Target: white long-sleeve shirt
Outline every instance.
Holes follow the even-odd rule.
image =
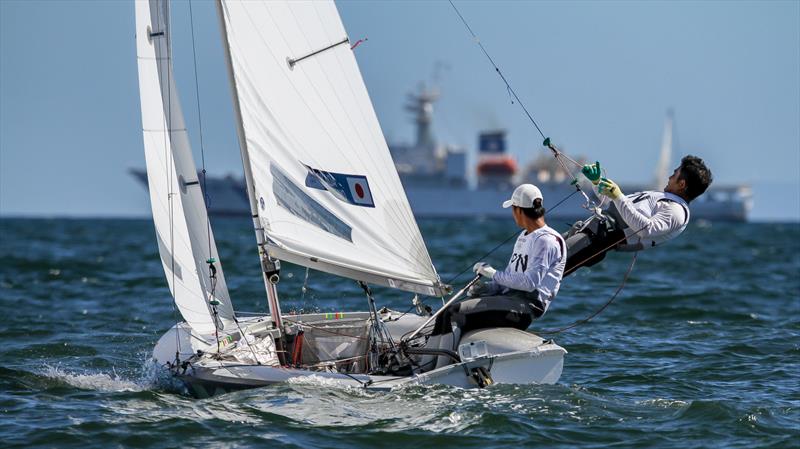
[[[506,268],[495,273],[492,279],[493,283],[500,289],[500,293],[505,294],[510,290],[529,292],[539,291],[540,298],[545,304],[545,309],[558,292],[566,261],[566,248],[560,235],[547,225],[530,233],[523,231],[516,240],[512,255]]]
[[[684,231],[689,221],[689,207],[684,199],[669,192],[646,191],[616,198],[613,202],[622,218],[628,226],[625,231],[629,244],[641,243],[644,248],[655,246],[674,238]]]

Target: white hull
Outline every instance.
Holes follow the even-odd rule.
[[[509,211],[501,207],[502,202],[508,199],[513,191],[514,186],[510,186],[506,189],[482,188],[473,190],[454,187],[434,187],[416,186],[406,182],[405,189],[414,214],[418,218],[461,218],[465,217],[510,218]],[[692,219],[698,219],[740,222],[747,221],[752,205],[752,192],[748,186],[712,186],[708,192],[690,204]],[[588,216],[589,212],[581,206],[586,202],[581,194],[574,194],[546,216],[553,220],[569,220]],[[576,190],[567,183],[536,183],[546,200],[546,206],[551,208]],[[644,186],[631,186],[621,185],[622,191],[631,193],[649,189]]]
[[[565,349],[551,341],[545,341],[530,333],[508,328],[489,328],[467,333],[460,341],[486,343],[488,351],[474,358],[466,358],[458,362],[447,362],[432,370],[403,376],[345,373],[219,360],[201,359],[171,372],[184,382],[195,397],[206,397],[237,390],[262,387],[287,382],[316,382],[322,384],[382,391],[408,385],[430,385],[435,384],[469,388],[483,387],[486,383],[503,384],[552,384],[558,381],[563,369]],[[215,352],[215,348],[189,336],[185,324],[181,323],[169,330],[159,341],[154,351],[154,358],[165,367],[175,356],[176,344],[181,345],[181,359],[186,359],[198,350],[208,353]],[[252,318],[242,325],[248,328],[248,333],[255,328],[266,329],[270,317]],[[413,325],[419,317],[411,316],[408,325]],[[513,339],[512,350],[502,345]],[[479,379],[484,373],[490,382]],[[180,343],[176,343],[176,330],[178,330]]]
[[[507,200],[513,190],[513,185],[506,189],[485,188],[475,189],[460,187],[424,186],[406,182],[404,186],[415,218],[462,218],[467,217],[508,218],[508,211],[498,205]],[[692,220],[700,219],[738,222],[747,221],[753,205],[751,188],[743,186],[712,186],[707,193],[691,203]],[[217,216],[246,216],[250,212],[243,180],[229,176],[225,178],[208,177],[207,193],[211,199],[209,214]],[[588,212],[582,208],[583,198],[580,194],[576,194],[547,216],[553,220],[569,220],[587,216]],[[537,183],[551,207],[558,201],[570,194],[574,190],[567,184]],[[644,186],[623,186],[622,190],[627,193],[648,189]],[[139,170],[130,170],[146,187],[146,174]]]

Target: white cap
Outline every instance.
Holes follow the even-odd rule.
[[[539,188],[532,184],[522,184],[515,189],[510,200],[505,201],[502,205],[503,208],[507,208],[512,206],[516,206],[524,208],[532,208],[535,199],[544,199]]]

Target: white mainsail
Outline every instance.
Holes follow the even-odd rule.
[[[234,315],[213,235],[208,224],[207,214],[174,81],[170,52],[170,38],[168,12],[168,2],[157,0],[137,0],[135,4],[137,53],[144,143],[150,197],[159,250],[169,287],[182,316],[195,332],[208,337],[218,328],[224,328],[233,324]],[[209,258],[216,259],[216,283],[213,287],[213,295],[208,263]],[[215,322],[211,302],[212,298],[218,301],[217,311],[219,320]]]
[[[332,1],[282,1],[248,2],[219,0],[224,21],[225,39],[232,68],[236,107],[241,116],[241,129],[252,176],[249,190],[254,196],[259,221],[266,233],[270,255],[297,264],[363,281],[430,295],[441,295],[443,289],[408,203],[337,10]]]

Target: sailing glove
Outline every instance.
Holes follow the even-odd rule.
[[[485,288],[485,284],[483,282],[479,281],[469,287],[468,292],[467,290],[467,295],[472,298],[476,297],[481,296],[482,292]]]
[[[474,265],[473,270],[475,274],[486,277],[492,279],[496,271],[492,266],[487,263],[483,262],[479,262]]]
[[[612,199],[616,199],[622,197],[622,192],[618,185],[613,181],[607,178],[602,177],[598,185],[598,192],[603,195],[607,196]]]
[[[596,185],[600,182],[601,172],[599,161],[596,161],[595,164],[588,164],[583,166],[581,171],[592,183]]]

